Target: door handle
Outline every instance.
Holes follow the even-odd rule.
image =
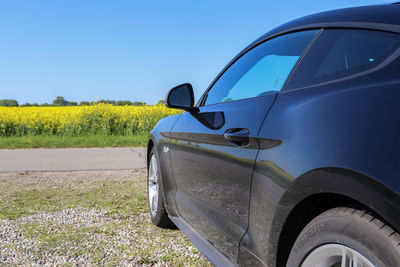
[[[243,128],[230,128],[232,129],[228,129],[224,134],[224,137],[228,144],[235,145],[233,146],[245,147],[249,145],[249,137],[250,133],[249,129]]]

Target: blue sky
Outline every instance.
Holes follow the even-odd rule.
[[[70,101],[91,101],[97,98],[104,99],[142,101],[152,104],[163,98],[168,90],[179,83],[188,82],[193,83],[197,99],[222,68],[242,49],[265,32],[291,19],[321,11],[344,7],[382,3],[376,0],[352,0],[284,1],[202,0],[197,1],[185,0],[152,1],[92,0],[38,0],[34,1],[6,0],[0,2],[0,99],[9,98],[18,100],[21,104],[26,102],[35,103],[51,102],[58,94]]]

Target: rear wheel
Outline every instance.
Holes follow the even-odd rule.
[[[400,266],[400,235],[390,227],[375,217],[361,210],[350,208],[336,208],[327,211],[318,216],[305,227],[296,240],[290,253],[287,265],[289,267],[295,266],[308,267],[314,266],[325,267],[347,267]]]
[[[165,228],[169,228],[173,227],[173,224],[169,218],[165,206],[163,192],[161,182],[161,174],[158,156],[154,147],[153,146],[149,159],[148,177],[147,181],[148,189],[148,197],[150,216],[152,221],[156,226]]]

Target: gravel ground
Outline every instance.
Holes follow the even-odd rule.
[[[148,215],[145,194],[145,169],[134,171],[76,172],[12,173],[0,173],[0,263],[4,265],[59,266],[99,266],[210,266],[209,262],[202,256],[178,230],[170,230],[160,229],[152,225]]]

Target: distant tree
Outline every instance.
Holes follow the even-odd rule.
[[[148,105],[145,102],[141,101],[136,101],[132,102],[128,100],[121,100],[117,101],[113,100],[104,100],[104,99],[93,102],[86,101],[82,101],[78,104],[77,102],[73,101],[68,101],[62,96],[57,96],[55,100],[51,104],[47,103],[40,104],[40,105],[36,103],[31,104],[28,102],[20,106],[26,107],[31,106],[41,106],[45,107],[52,106],[89,106],[93,104],[103,103],[106,104],[110,104],[116,106],[144,106]],[[4,99],[5,100],[0,100],[0,106],[18,106],[18,102],[16,100],[12,100]],[[157,103],[165,103],[162,99]]]
[[[165,105],[166,104],[165,100],[161,99],[160,99],[157,104],[161,104]]]
[[[130,101],[126,100],[118,100],[120,101],[116,101],[115,105],[118,106],[125,106],[127,105],[130,106],[134,104]]]
[[[112,100],[100,100],[96,102],[99,103],[108,104],[115,105],[116,103],[116,101]]]
[[[0,101],[0,106],[15,107],[17,107],[19,105],[17,101],[16,100],[8,99],[3,99],[1,100]]]
[[[132,105],[135,106],[146,106],[147,104],[145,102],[141,101],[142,102],[134,101]]]
[[[53,105],[58,106],[66,106],[68,103],[63,96],[57,96],[55,100],[53,101]]]

